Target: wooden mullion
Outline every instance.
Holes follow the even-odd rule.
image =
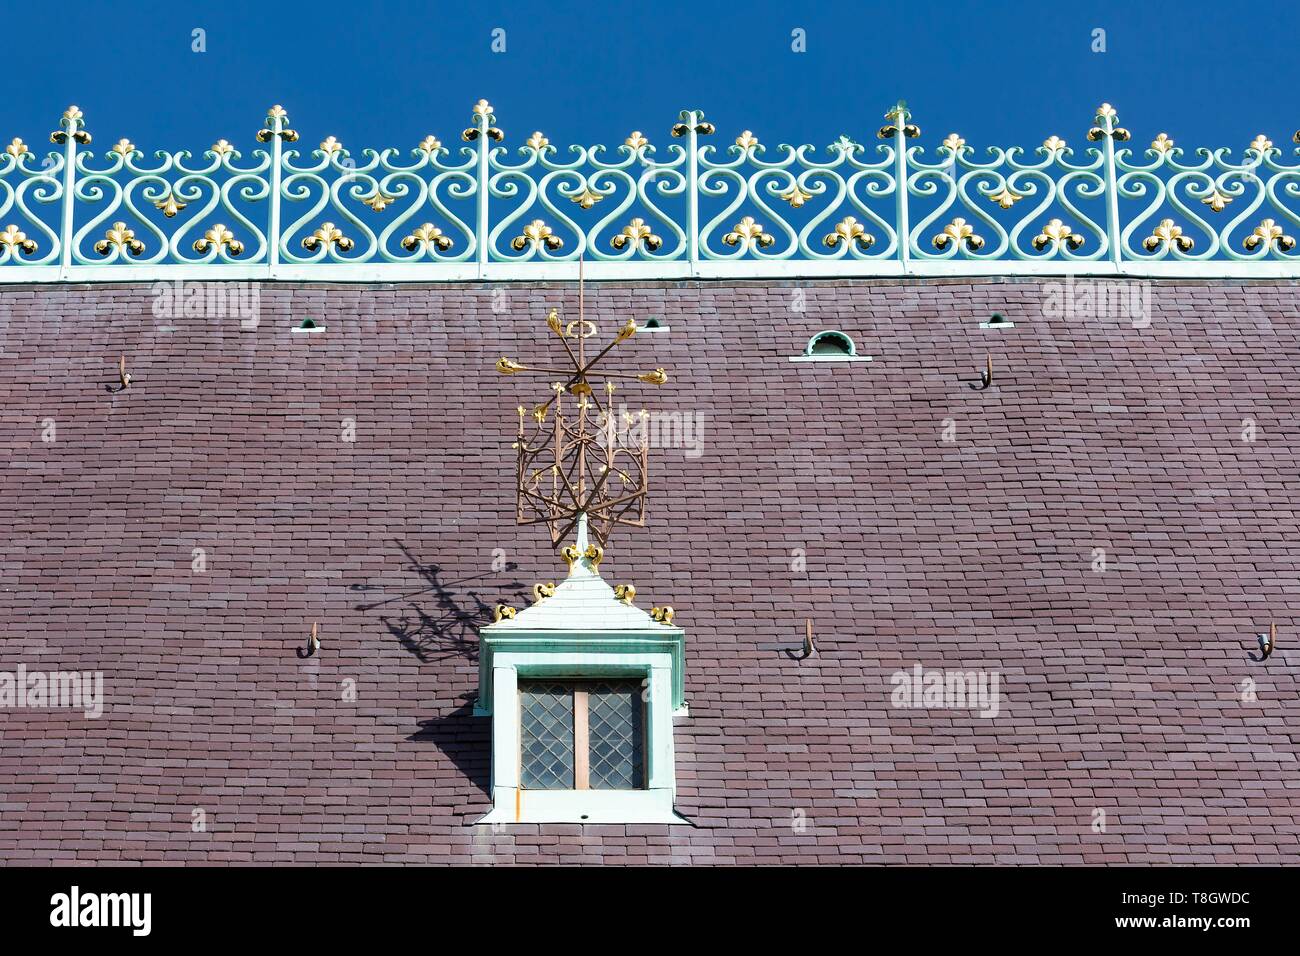
[[[640,713],[641,733],[641,777],[639,789],[648,789],[650,776],[651,746],[652,740],[650,720],[650,707],[647,699],[650,691],[652,675],[648,673],[644,679],[638,693]]]
[[[575,790],[589,790],[589,725],[587,684],[575,684],[573,693],[574,741]]]

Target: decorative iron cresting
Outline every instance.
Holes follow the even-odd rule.
[[[1228,148],[1186,150],[1162,132],[1141,149],[1107,103],[1077,148],[1054,134],[1032,149],[990,147],[982,154],[953,132],[928,154],[904,102],[889,110],[873,147],[843,136],[827,146],[767,146],[746,129],[727,142],[699,111],[684,111],[663,145],[634,130],[617,148],[572,145],[563,152],[538,131],[511,150],[488,101],[478,102],[455,150],[431,134],[405,154],[395,148],[351,150],[331,135],[305,152],[284,108],[272,107],[249,152],[220,139],[196,160],[188,150],[152,154],[124,138],[97,154],[82,111],[70,106],[50,138],[57,148],[44,157],[16,137],[0,153],[0,282],[206,277],[409,281],[573,278],[581,256],[592,278],[634,278],[1041,274],[1300,276],[1300,166],[1283,163],[1283,150],[1261,133],[1235,159]]]

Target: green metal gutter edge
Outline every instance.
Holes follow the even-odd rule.
[[[474,708],[474,716],[490,716],[492,697],[492,662],[497,651],[537,654],[585,654],[609,659],[584,666],[581,676],[602,676],[616,676],[638,665],[624,665],[617,659],[625,655],[646,654],[667,654],[671,656],[673,710],[680,713],[685,707],[684,673],[685,667],[685,633],[683,629],[666,627],[654,632],[567,632],[545,631],[493,633],[489,626],[480,632],[479,678],[478,698]],[[562,665],[559,670],[571,672],[572,666]]]

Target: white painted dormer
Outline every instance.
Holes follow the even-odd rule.
[[[576,543],[563,551],[570,564],[568,577],[534,604],[481,629],[478,714],[492,716],[492,810],[480,823],[686,823],[673,810],[675,791],[673,717],[684,714],[684,631],[632,604],[635,594],[620,596],[599,574],[602,550],[588,542],[585,517],[579,517]]]

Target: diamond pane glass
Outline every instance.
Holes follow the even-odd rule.
[[[592,684],[588,696],[589,749],[589,785],[591,789],[638,789],[644,787],[644,712],[641,681],[609,681]]]
[[[531,682],[520,684],[521,720],[521,785],[526,789],[572,789],[574,785],[574,742],[573,695],[571,687],[555,683]]]

